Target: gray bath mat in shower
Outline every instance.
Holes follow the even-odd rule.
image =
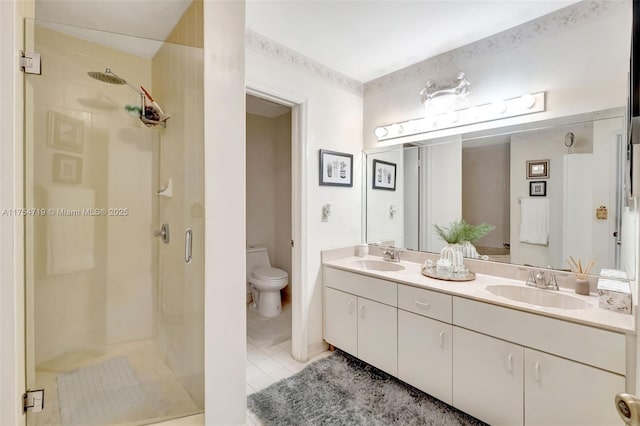
[[[135,419],[143,408],[145,404],[145,393],[140,382],[136,376],[126,357],[121,356],[103,362],[66,373],[57,376],[58,394],[61,416],[61,422],[63,426],[82,426],[111,424]]]

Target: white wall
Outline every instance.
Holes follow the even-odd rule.
[[[322,349],[322,321],[321,250],[360,243],[362,230],[361,219],[361,176],[358,172],[362,165],[362,97],[351,91],[344,89],[294,65],[276,60],[268,53],[249,48],[246,53],[246,69],[247,87],[277,94],[285,98],[306,99],[306,126],[302,131],[302,139],[306,142],[303,155],[304,161],[303,168],[306,198],[302,206],[307,231],[297,243],[303,245],[302,251],[306,253],[306,274],[302,276],[301,286],[304,293],[303,318],[308,318],[307,337],[310,355]],[[324,186],[318,186],[319,164],[318,149],[325,149],[354,154],[353,188]],[[332,205],[332,213],[328,222],[322,222],[322,206],[328,203]]]
[[[428,60],[370,82],[365,86],[364,109],[364,143],[366,148],[379,146],[374,134],[375,127],[422,117],[424,112],[418,94],[428,79],[453,79],[458,71],[463,71],[472,85],[467,101],[470,106],[542,91],[547,91],[546,112],[509,120],[501,120],[485,123],[480,127],[489,128],[501,127],[506,122],[532,121],[618,107],[625,105],[630,46],[630,2],[608,2],[606,8],[591,8],[591,2],[581,2],[543,18],[543,22],[532,22]],[[460,133],[462,129],[458,128],[447,133]],[[399,139],[384,144],[401,143]]]
[[[245,210],[245,2],[237,1],[204,1],[204,107],[205,221],[205,291],[204,295],[205,317],[205,424],[240,425],[246,422],[246,386],[245,381],[246,337],[245,290],[243,283],[246,279]]]

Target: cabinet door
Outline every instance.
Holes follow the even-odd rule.
[[[357,345],[357,297],[353,295],[327,287],[325,287],[325,299],[324,304],[325,306],[324,337],[327,342],[354,356],[358,356]]]
[[[625,377],[619,375],[527,348],[525,352],[525,424],[529,426],[538,425],[545,426],[554,424],[568,426],[572,425],[581,426],[593,425],[597,426],[622,424],[615,407],[614,400],[616,394],[625,391]]]
[[[448,324],[401,310],[398,310],[398,377],[407,383],[449,404],[452,404],[452,326]]]
[[[505,425],[522,425],[524,413],[523,408],[523,347],[507,342],[457,327],[453,327],[453,405],[461,410],[482,420],[494,426]]]
[[[358,344],[358,358],[392,375],[397,376],[397,308],[386,305],[363,298],[358,298],[358,336],[357,340]]]

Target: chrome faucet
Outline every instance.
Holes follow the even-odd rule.
[[[543,289],[555,290],[559,290],[559,288],[556,279],[556,275],[549,269],[548,273],[543,270],[535,270],[531,269],[529,272],[525,285]]]
[[[393,262],[400,262],[399,249],[389,246],[384,250],[383,255],[383,259],[384,261]]]

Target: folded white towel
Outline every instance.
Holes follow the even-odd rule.
[[[519,241],[531,244],[547,245],[549,241],[550,207],[549,199],[543,197],[537,198],[534,197],[530,198],[521,198],[520,232]]]
[[[94,253],[94,231],[95,221],[93,216],[82,214],[82,209],[92,209],[95,205],[95,196],[94,191],[89,189],[53,187],[48,189],[48,207],[56,211],[59,209],[79,211],[80,215],[67,216],[60,214],[48,215],[47,220],[47,271],[49,275],[63,274],[95,268]]]

